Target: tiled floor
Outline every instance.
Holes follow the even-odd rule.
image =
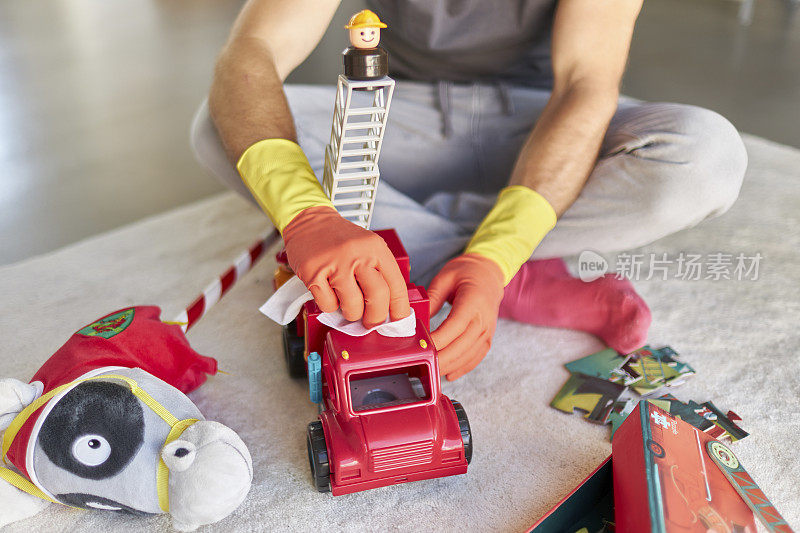
[[[0,2],[0,264],[16,261],[212,194],[222,189],[193,161],[186,134],[193,111],[207,90],[213,61],[240,6],[240,0],[29,0]],[[753,25],[744,28],[737,23],[738,2],[727,0],[647,0],[636,33],[624,92],[643,99],[680,101],[710,107],[728,116],[741,130],[800,147],[800,15],[780,0],[757,0]],[[290,79],[305,82],[333,81],[340,65],[338,57],[345,38],[341,22],[362,3],[357,0],[345,0],[320,48]]]

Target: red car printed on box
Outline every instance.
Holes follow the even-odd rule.
[[[615,435],[612,444],[614,498],[617,510],[616,529],[620,532],[685,532],[754,533],[759,518],[769,531],[786,532],[792,531],[766,496],[745,471],[731,450],[722,443],[650,402],[641,401]]]
[[[307,442],[310,467],[317,490],[340,495],[395,484],[465,473],[472,454],[472,439],[468,419],[462,406],[441,393],[437,354],[429,333],[429,302],[425,289],[409,282],[410,266],[407,254],[393,229],[375,232],[383,238],[396,258],[407,284],[409,299],[417,320],[415,335],[408,337],[384,337],[376,331],[357,338],[329,328],[316,320],[321,312],[313,301],[305,303],[299,317],[284,328],[284,349],[288,368],[293,377],[304,376],[310,363],[314,367],[309,374],[311,391],[317,388],[321,395],[319,419],[308,425]],[[289,273],[284,254],[278,253],[279,268],[276,274],[276,286]]]
[[[707,455],[704,444],[711,438],[690,426],[684,425],[679,427],[675,417],[653,405],[647,404],[645,409],[640,409],[640,416],[649,416],[649,424],[643,427],[650,433],[645,442],[649,452],[645,459],[650,494],[661,494],[661,501],[655,506],[667,530],[696,531],[704,533],[709,530],[725,533],[756,531],[753,513],[737,494]],[[665,447],[671,451],[667,454]]]

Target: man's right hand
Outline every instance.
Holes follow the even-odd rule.
[[[311,292],[316,303],[323,312],[333,312],[340,308],[344,318],[350,321],[362,320],[365,327],[373,327],[384,322],[388,315],[393,320],[405,319],[410,313],[410,305],[405,281],[394,257],[386,244],[380,236],[341,217],[335,209],[327,206],[319,206],[305,209],[291,220],[282,232],[290,267]]]
[[[367,328],[379,325],[389,316],[395,321],[410,316],[410,305],[405,281],[393,255],[381,237],[341,217],[325,194],[300,147],[294,142],[278,138],[259,141],[248,148],[240,158],[237,168],[249,190],[282,234],[290,267],[311,292],[322,312],[333,312],[340,308],[345,319],[352,321],[361,320]]]

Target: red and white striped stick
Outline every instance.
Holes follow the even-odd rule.
[[[202,294],[176,317],[173,322],[179,324],[184,332],[191,328],[196,322],[206,314],[209,310],[243,275],[249,271],[266,250],[270,248],[280,237],[279,233],[275,230],[257,242],[246,251],[244,251],[224,273],[212,282],[203,290]]]

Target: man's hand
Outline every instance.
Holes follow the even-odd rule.
[[[306,209],[296,216],[285,228],[283,232],[285,247],[290,266],[300,279],[312,293],[317,304],[323,312],[333,312],[340,308],[344,317],[352,322],[361,319],[365,327],[372,327],[383,323],[389,315],[393,321],[405,318],[411,313],[406,284],[394,257],[386,244],[380,236],[344,219],[332,207],[320,206]]]
[[[452,304],[452,309],[446,319],[432,334],[432,339],[438,351],[440,374],[452,381],[473,370],[482,360],[488,352],[496,326],[498,311],[504,292],[504,276],[499,266],[493,261],[477,254],[464,254],[449,261],[431,282],[428,291],[432,316],[438,312],[446,300]]]
[[[245,151],[237,165],[240,175],[255,199],[282,234],[290,267],[311,292],[322,312],[333,312],[340,308],[344,317],[351,321],[361,320],[367,328],[379,325],[390,315],[394,321],[410,315],[407,286],[393,255],[381,237],[341,217],[321,187],[302,150],[296,143],[280,138],[260,140]]]

